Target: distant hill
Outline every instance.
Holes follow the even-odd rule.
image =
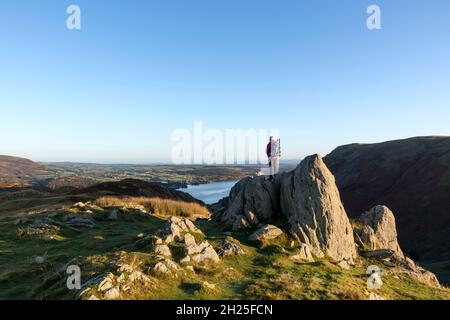
[[[28,176],[40,173],[39,164],[38,164],[28,159],[10,156],[0,155],[0,187],[23,186],[28,185],[30,181],[29,182]]]
[[[133,196],[152,197],[189,202],[193,202],[203,204],[201,201],[194,198],[187,193],[163,187],[153,183],[135,179],[125,179],[121,181],[100,183],[86,188],[77,189],[71,192],[72,195],[84,195],[97,197],[101,194],[104,193],[121,196]]]
[[[401,245],[411,255],[421,260],[432,261],[450,259],[450,253],[448,246],[450,239],[450,137],[419,137],[373,144],[352,144],[339,147],[324,158],[325,162],[335,176],[345,208],[350,217],[355,217],[377,204],[384,204],[391,208],[396,216],[399,239]]]

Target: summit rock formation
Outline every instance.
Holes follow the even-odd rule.
[[[317,256],[327,255],[336,260],[346,260],[351,261],[356,255],[355,244],[351,225],[340,199],[339,192],[335,183],[334,177],[318,155],[306,157],[295,170],[283,178],[280,190],[280,201],[282,214],[287,218],[291,233],[302,242],[310,246],[313,253]]]
[[[375,259],[387,266],[393,267],[393,272],[411,275],[420,281],[433,286],[439,286],[439,282],[434,274],[419,266],[411,259],[406,256],[398,243],[396,221],[394,214],[387,206],[378,205],[356,217],[351,223],[344,208],[334,176],[319,155],[307,156],[293,171],[281,174],[270,180],[264,176],[247,177],[236,184],[230,192],[227,208],[214,213],[213,218],[227,228],[235,231],[242,229],[260,227],[249,240],[262,240],[264,234],[269,234],[266,240],[272,241],[285,231],[300,243],[300,253],[291,257],[292,260],[305,261],[314,261],[314,257],[320,258],[327,257],[335,261],[342,269],[347,269],[352,265],[356,265],[361,258]],[[266,224],[274,222],[279,226]]]
[[[332,174],[318,155],[314,155],[304,159],[296,169],[290,172],[278,175],[273,180],[269,180],[264,176],[246,178],[237,183],[230,193],[229,206],[226,210],[215,215],[215,218],[229,228],[236,230],[254,225],[254,220],[263,221],[279,216],[285,218],[289,227],[289,232],[302,243],[306,244],[317,257],[326,255],[338,261],[346,260],[351,263],[356,254],[352,228],[343,206]]]

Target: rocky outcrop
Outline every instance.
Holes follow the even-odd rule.
[[[94,300],[113,300],[126,298],[132,292],[155,289],[157,286],[155,279],[141,271],[140,267],[120,261],[127,256],[125,255],[118,254],[119,260],[116,261],[117,256],[111,258],[110,264],[116,268],[115,270],[94,276],[93,278],[89,279],[83,284],[78,296],[83,299]],[[65,268],[59,271],[65,271]]]
[[[258,225],[260,220],[266,220],[272,217],[280,214],[280,210],[279,197],[281,176],[276,177],[274,180],[269,181],[262,175],[257,177],[247,177],[240,181],[231,189],[229,197],[229,205],[227,209],[214,217],[216,219],[221,221],[226,226],[236,231],[245,227]]]
[[[398,243],[397,238],[396,224],[394,215],[390,209],[385,206],[379,205],[364,213],[357,219],[354,229],[357,242],[359,244],[365,248],[370,250],[387,249],[391,250],[401,257],[405,256],[404,255]]]
[[[397,240],[396,223],[394,215],[388,207],[379,205],[364,213],[354,222],[354,231],[357,242],[361,250],[360,254],[364,257],[381,261],[385,265],[392,268],[391,272],[407,274],[417,279],[422,282],[432,286],[440,286],[438,279],[434,274],[418,265],[411,259],[404,255]]]
[[[203,235],[203,232],[194,225],[189,219],[185,218],[180,218],[175,216],[171,216],[167,222],[164,228],[160,233],[162,235],[164,243],[169,243],[173,241],[180,241],[185,237],[183,237],[185,233],[195,233]]]
[[[318,154],[304,159],[298,167],[291,172],[277,175],[272,181],[263,176],[246,178],[237,183],[230,192],[228,209],[215,215],[214,218],[230,229],[237,230],[257,224],[278,216],[284,216],[288,224],[290,233],[302,243],[308,245],[313,254],[320,257],[326,255],[338,261],[346,260],[351,263],[356,254],[353,232],[350,223],[340,199],[339,193],[333,176]],[[251,238],[257,239],[260,234],[254,234]],[[279,230],[276,236],[280,235],[283,231]],[[271,234],[275,227],[271,227]]]
[[[189,233],[184,236],[185,248],[186,257],[183,258],[183,262],[187,262],[192,261],[198,264],[202,264],[210,262],[215,263],[219,262],[220,259],[217,253],[208,241],[204,240],[197,244],[195,238]]]
[[[320,257],[326,255],[338,261],[345,260],[351,262],[356,255],[353,231],[340,198],[339,192],[336,186],[334,177],[318,155],[306,157],[297,168],[290,174],[285,176],[282,182],[280,196],[281,210],[283,214],[287,218],[291,233],[303,243],[309,245],[313,254]]]
[[[160,261],[155,264],[153,268],[153,271],[154,275],[158,276],[160,275],[178,278],[178,274],[181,270],[177,263],[170,259],[165,258],[161,257]]]

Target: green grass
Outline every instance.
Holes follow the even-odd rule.
[[[16,234],[17,226],[13,225],[14,218],[5,218],[0,220],[0,299],[74,299],[76,294],[65,288],[64,277],[45,281],[51,271],[58,270],[73,259],[82,267],[84,281],[96,275],[111,271],[110,263],[119,252],[123,251],[126,259],[149,275],[152,280],[151,289],[137,287],[122,297],[126,299],[366,299],[366,267],[374,261],[362,260],[358,266],[345,271],[332,262],[324,259],[309,263],[297,263],[290,260],[289,256],[295,253],[296,249],[290,247],[290,239],[283,237],[270,244],[257,245],[247,240],[252,230],[237,233],[232,236],[238,240],[247,254],[234,257],[226,257],[219,264],[195,268],[196,273],[186,272],[177,278],[157,277],[149,271],[155,262],[155,258],[149,247],[137,248],[134,244],[136,235],[140,233],[154,233],[164,225],[166,217],[137,215],[131,211],[127,217],[117,221],[97,221],[97,227],[93,229],[82,229],[80,233],[64,229],[58,235],[57,240],[47,242],[37,239],[17,239]],[[406,275],[385,275],[383,278],[384,286],[376,292],[387,299],[450,299],[450,290],[429,287]],[[197,221],[197,226],[203,230],[206,239],[215,247],[225,236],[220,226],[210,221]],[[171,247],[176,262],[183,257],[182,248],[174,243]],[[47,261],[43,266],[33,263],[35,256],[45,256]],[[204,281],[215,284],[217,289],[212,291],[205,289]]]

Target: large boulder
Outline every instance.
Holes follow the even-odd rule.
[[[314,155],[305,158],[295,170],[283,177],[280,190],[280,197],[281,211],[287,218],[291,233],[303,243],[309,245],[313,254],[320,257],[326,255],[338,261],[344,261],[352,262],[356,254],[355,244],[351,225],[341,201],[334,177],[318,155]]]
[[[227,209],[214,217],[224,225],[236,231],[246,227],[258,225],[259,221],[268,219],[274,216],[279,215],[280,211],[279,196],[280,189],[281,175],[277,175],[274,180],[268,180],[265,176],[249,177],[245,178],[240,181],[231,189],[229,197],[229,205]]]
[[[390,209],[386,206],[378,205],[363,214],[358,218],[354,229],[357,242],[364,247],[371,250],[388,249],[394,251],[398,256],[403,257],[404,255],[397,240],[396,222],[394,215]]]
[[[279,228],[273,225],[264,225],[253,233],[249,238],[250,241],[266,241],[274,239],[282,235],[283,231]]]

